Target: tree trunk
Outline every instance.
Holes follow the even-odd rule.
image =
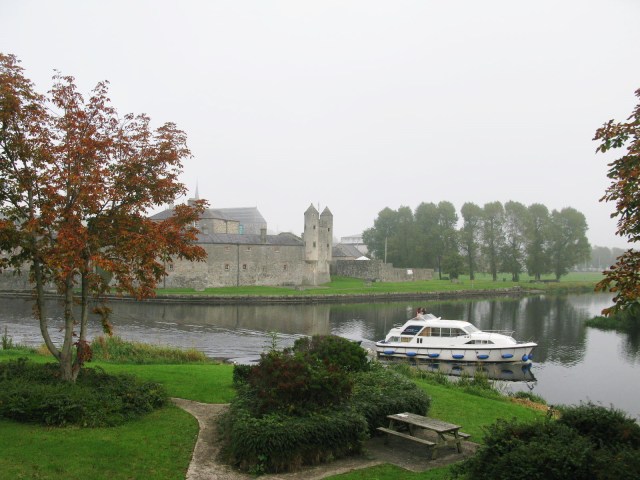
[[[64,336],[63,345],[61,350],[59,359],[60,367],[61,380],[74,383],[77,376],[77,371],[74,376],[73,361],[73,347],[74,327],[75,321],[73,313],[73,274],[72,272],[67,275],[64,285]]]

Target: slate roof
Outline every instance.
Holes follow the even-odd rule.
[[[229,221],[236,221],[243,225],[259,225],[266,229],[267,222],[256,207],[241,207],[239,208],[217,208],[219,209],[206,208],[200,219],[219,219]],[[160,221],[169,218],[173,215],[173,208],[168,208],[150,217],[153,220]]]
[[[357,249],[355,245],[351,244],[340,243],[333,246],[332,251],[332,257],[336,259],[346,259],[344,258],[352,259],[356,259],[362,257],[363,255],[361,251]]]
[[[267,222],[258,210],[257,207],[239,207],[237,208],[225,208],[217,209],[217,211],[231,219],[238,221],[241,225],[247,225],[252,224],[257,225],[261,225],[266,228]]]
[[[203,213],[200,218],[203,219],[219,219],[229,221],[237,220],[225,214],[221,209],[211,209],[207,208]],[[150,217],[150,219],[158,221],[165,220],[169,218],[173,215],[173,208],[168,208]]]
[[[257,234],[227,234],[221,233],[205,234],[199,233],[197,243],[204,244],[231,244],[254,245],[262,245],[261,235]],[[266,242],[263,244],[270,245],[293,246],[304,246],[302,239],[290,233],[281,233],[277,235],[266,235]]]

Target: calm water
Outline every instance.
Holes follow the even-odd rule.
[[[254,359],[271,345],[271,332],[277,332],[277,340],[280,347],[290,346],[299,336],[331,333],[355,340],[362,340],[363,347],[371,347],[376,340],[381,339],[394,324],[404,322],[419,307],[444,318],[468,320],[484,330],[514,330],[517,340],[535,340],[539,345],[534,354],[534,363],[530,370],[523,370],[519,367],[502,367],[489,373],[499,378],[517,380],[499,383],[506,390],[525,390],[540,395],[552,404],[574,404],[588,400],[607,406],[613,405],[640,420],[640,381],[640,336],[598,331],[583,326],[586,319],[598,314],[611,301],[608,295],[584,294],[575,295],[436,302],[403,302],[366,304],[234,306],[176,305],[127,302],[113,304],[112,320],[116,334],[126,339],[165,345],[197,348],[212,357],[242,360]],[[5,327],[15,343],[40,345],[42,341],[38,327],[31,315],[31,303],[22,299],[0,298],[0,329],[3,334]],[[62,323],[57,305],[52,301],[50,326],[55,338]],[[98,320],[92,319],[90,337],[101,334]]]

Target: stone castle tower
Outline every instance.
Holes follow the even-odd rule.
[[[304,214],[304,230],[303,237],[305,253],[306,270],[303,283],[311,285],[316,285],[330,281],[330,263],[332,259],[333,214],[326,207],[320,215],[317,209],[311,204]]]

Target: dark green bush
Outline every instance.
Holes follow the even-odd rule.
[[[612,448],[617,449],[625,447],[636,449],[640,447],[640,426],[635,420],[630,418],[623,412],[614,408],[607,408],[589,403],[583,403],[578,406],[560,407],[561,416],[558,421],[576,430],[582,435],[592,441],[597,448]]]
[[[369,372],[363,372],[354,376],[354,384],[351,402],[354,408],[365,416],[371,433],[374,433],[376,428],[380,426],[386,426],[388,422],[387,415],[402,412],[410,412],[426,416],[430,407],[430,399],[424,391],[417,387],[415,383],[403,376],[378,364],[373,364]]]
[[[234,365],[232,379],[234,386],[236,386],[247,383],[249,375],[250,375],[252,367],[251,365],[241,364]]]
[[[366,436],[367,427],[363,417],[353,410],[337,409],[316,412],[304,417],[296,417],[275,413],[256,418],[245,409],[235,404],[222,419],[220,424],[223,441],[222,456],[225,461],[242,469],[254,473],[281,472],[298,470],[302,465],[311,465],[325,462],[351,454],[360,452]]]
[[[254,400],[254,413],[258,415],[274,412],[281,412],[293,415],[303,415],[333,405],[339,405],[349,398],[351,391],[351,379],[345,372],[333,365],[320,364],[304,356],[286,351],[272,351],[262,355],[259,365],[252,368],[247,379],[249,388],[253,392]]]
[[[481,446],[473,457],[453,467],[453,476],[477,480],[520,480],[563,480],[567,479],[578,480],[594,479],[592,474],[594,458],[590,442],[575,431],[567,426],[551,420],[540,420],[533,423],[523,424],[516,421],[500,420],[486,429],[485,444]]]
[[[369,363],[366,351],[357,343],[341,337],[333,335],[318,335],[311,338],[305,337],[296,340],[293,347],[294,352],[309,356],[325,364],[337,367],[346,372],[353,372],[366,371],[369,367]]]
[[[164,389],[158,384],[150,382],[139,382],[134,377],[126,375],[109,375],[100,369],[82,368],[75,383],[61,382],[59,377],[57,364],[35,364],[21,360],[0,363],[0,416],[23,422],[41,423],[54,426],[75,425],[87,427],[109,426],[116,425],[149,412],[165,404],[167,400],[167,395]]]

